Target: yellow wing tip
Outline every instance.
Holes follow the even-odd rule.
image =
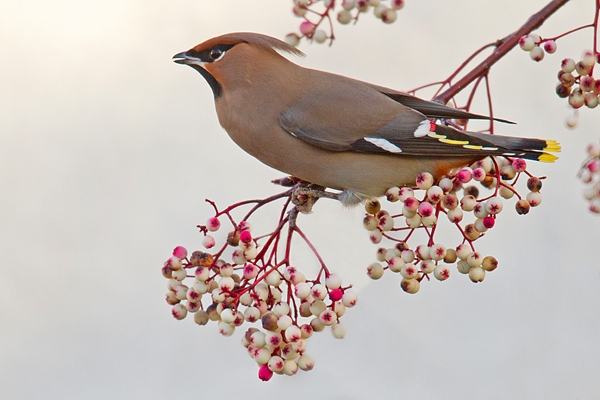
[[[552,154],[551,154],[543,153],[545,154],[541,154],[538,158],[538,161],[543,162],[552,163],[558,159],[558,157]]]
[[[469,143],[468,141],[464,141],[448,139],[443,139],[439,138],[438,141],[443,143],[457,145],[468,145]]]
[[[546,147],[542,150],[552,152],[559,152],[561,151],[561,147],[559,143],[557,141],[553,140],[546,140]]]

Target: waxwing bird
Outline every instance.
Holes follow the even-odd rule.
[[[275,169],[312,183],[343,191],[358,199],[370,196],[382,196],[390,186],[414,185],[416,174],[426,171],[439,178],[455,168],[462,167],[490,155],[504,155],[549,162],[558,158],[546,151],[557,152],[560,148],[556,141],[510,137],[463,131],[434,122],[438,119],[461,118],[465,119],[488,118],[417,98],[401,92],[338,75],[301,67],[279,54],[304,55],[300,50],[275,38],[255,33],[230,33],[206,41],[173,57],[176,63],[189,65],[204,77],[212,89],[219,122],[235,143],[252,156]]]

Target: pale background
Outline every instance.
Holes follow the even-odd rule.
[[[298,26],[289,1],[62,1],[0,2],[0,266],[0,397],[4,399],[324,398],[335,399],[397,398],[441,399],[592,399],[600,397],[600,270],[599,253],[600,217],[588,213],[575,174],[584,155],[583,145],[598,138],[599,110],[583,110],[577,131],[565,130],[566,102],[553,95],[560,60],[591,47],[591,30],[559,43],[559,52],[536,65],[525,52],[516,49],[492,70],[496,114],[520,123],[501,127],[500,133],[555,138],[564,145],[558,163],[531,166],[534,173],[547,175],[542,206],[526,217],[517,217],[510,206],[477,249],[500,259],[500,267],[477,286],[455,271],[449,281],[424,284],[417,295],[406,295],[399,287],[399,275],[388,274],[375,283],[365,276],[365,268],[374,258],[374,249],[361,226],[361,212],[323,201],[301,223],[332,268],[358,289],[359,305],[343,317],[349,333],[341,342],[326,332],[311,337],[307,348],[317,361],[314,371],[260,382],[256,377],[256,366],[239,343],[240,332],[230,339],[219,336],[215,324],[200,328],[189,319],[175,322],[164,299],[166,284],[159,267],[176,244],[199,249],[201,237],[194,228],[210,215],[203,198],[210,197],[223,205],[247,198],[266,196],[278,190],[268,180],[282,176],[238,150],[218,124],[209,87],[195,71],[171,63],[171,56],[211,37],[231,31],[256,31],[280,37]],[[538,0],[410,2],[391,27],[366,14],[356,26],[335,26],[339,40],[332,46],[301,44],[308,56],[295,62],[404,90],[445,77],[473,50],[514,30],[546,2]],[[550,36],[592,21],[592,0],[569,3],[542,27],[540,34]],[[312,258],[298,259],[299,264],[314,265]]]

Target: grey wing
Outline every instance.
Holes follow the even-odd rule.
[[[285,131],[313,145],[332,151],[362,150],[355,147],[356,141],[392,138],[413,137],[417,134],[427,134],[422,130],[429,127],[429,121],[425,115],[391,100],[386,96],[359,82],[333,75],[334,84],[329,87],[325,86],[304,95],[280,116],[279,123]]]

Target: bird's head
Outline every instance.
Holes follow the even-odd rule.
[[[239,74],[247,65],[254,64],[260,66],[262,60],[266,57],[278,55],[278,51],[289,53],[300,56],[304,55],[301,51],[285,42],[272,37],[256,33],[241,32],[243,33],[230,33],[213,38],[201,43],[189,50],[175,55],[173,59],[176,63],[188,65],[198,71],[208,82],[216,98],[221,96],[223,88],[223,82],[233,75]]]

